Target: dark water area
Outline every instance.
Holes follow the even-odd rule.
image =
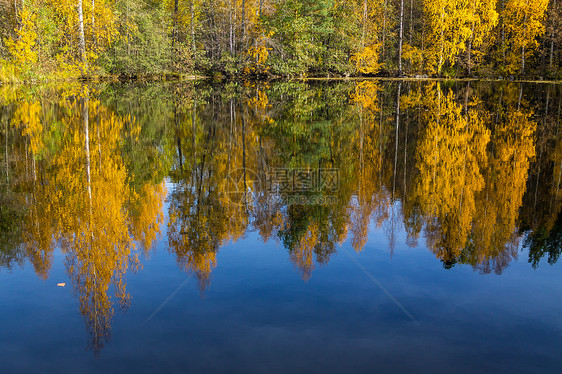
[[[471,82],[329,81],[307,83],[299,82],[207,84],[203,82],[0,87],[0,347],[3,373],[293,372],[559,373],[562,366],[562,268],[558,261],[562,248],[562,86],[550,84]]]

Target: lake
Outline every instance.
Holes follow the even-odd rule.
[[[334,81],[236,82],[230,83],[184,82],[106,83],[0,87],[0,349],[4,373],[150,373],[226,373],[347,372],[368,373],[558,373],[562,364],[562,268],[558,261],[562,248],[562,85],[551,84],[467,81]]]

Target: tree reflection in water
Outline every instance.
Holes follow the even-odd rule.
[[[49,87],[33,92],[4,88],[1,95],[2,182],[0,192],[1,266],[9,268],[28,260],[40,278],[48,279],[56,247],[65,254],[66,268],[91,337],[90,346],[98,352],[109,338],[115,303],[124,310],[131,301],[126,288],[126,273],[141,268],[140,256],[148,255],[166,226],[168,248],[182,270],[195,276],[202,292],[210,285],[219,249],[255,230],[264,241],[280,241],[303,279],[310,279],[316,266],[325,264],[347,239],[356,251],[364,251],[372,227],[385,230],[391,254],[402,231],[409,246],[417,247],[423,235],[426,247],[448,268],[464,263],[483,273],[502,273],[517,256],[521,244],[529,249],[529,261],[536,268],[544,257],[553,265],[561,252],[561,212],[562,139],[559,131],[562,96],[558,86],[496,85],[481,83],[362,82],[247,84],[233,83],[218,87],[187,83],[143,87],[119,85]],[[337,171],[337,184],[320,184],[324,171]],[[239,188],[241,199],[233,200],[232,188]]]

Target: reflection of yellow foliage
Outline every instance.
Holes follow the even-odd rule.
[[[36,273],[41,279],[47,279],[52,264],[54,247],[53,232],[51,204],[42,196],[49,193],[49,186],[37,186],[37,182],[31,181],[36,186],[33,190],[33,204],[29,206],[25,222],[24,221],[23,241],[28,257],[33,266]]]
[[[70,118],[63,120],[67,129],[66,140],[61,151],[54,156],[52,162],[58,172],[56,179],[59,190],[55,201],[63,211],[58,214],[62,231],[64,248],[67,253],[67,263],[69,275],[79,296],[81,313],[85,316],[92,338],[92,345],[96,349],[102,346],[109,333],[113,312],[112,303],[108,294],[110,285],[113,285],[118,302],[123,306],[127,304],[129,297],[125,289],[124,275],[132,264],[136,261],[132,251],[135,247],[129,232],[129,218],[125,207],[132,193],[127,183],[127,172],[120,154],[121,136],[126,122],[109,112],[95,100],[81,99],[82,112],[75,110]]]
[[[440,258],[446,261],[456,257],[466,245],[476,207],[475,202],[475,195],[484,188],[484,180],[479,168],[487,163],[486,147],[490,139],[490,131],[486,128],[481,114],[470,109],[468,115],[462,114],[462,107],[454,101],[452,93],[443,98],[437,86],[438,95],[430,95],[428,125],[418,147],[418,162],[419,176],[415,191],[415,195],[420,203],[424,214],[428,215],[428,244]]]
[[[140,193],[135,194],[137,210],[133,220],[132,233],[136,240],[140,241],[145,251],[147,251],[152,247],[153,243],[160,231],[160,226],[163,221],[163,202],[167,192],[164,182],[158,184],[146,183],[141,189]]]
[[[505,121],[496,125],[494,136],[494,151],[486,175],[486,188],[479,193],[479,202],[473,226],[473,234],[474,250],[470,255],[470,262],[481,267],[486,271],[493,269],[500,273],[509,262],[510,258],[517,255],[517,245],[513,243],[517,228],[516,223],[525,192],[530,161],[535,156],[534,139],[537,124],[530,120],[530,114],[514,110],[507,113]]]
[[[359,83],[355,86],[355,90],[351,96],[354,102],[359,104],[366,110],[370,110],[372,115],[379,111],[378,94],[381,89],[377,82],[364,81]]]
[[[249,107],[254,109],[256,112],[260,113],[264,113],[265,111],[269,106],[269,100],[266,92],[262,89],[256,89],[256,94],[250,98],[247,102]]]
[[[193,126],[193,123],[199,123],[200,119],[189,116],[185,117],[178,123],[180,133],[187,139],[197,139],[181,152],[194,162],[185,165],[178,186],[172,190],[168,224],[168,238],[170,251],[174,253],[181,268],[192,273],[198,278],[202,290],[209,284],[211,274],[216,264],[215,258],[219,247],[242,237],[249,223],[249,216],[255,207],[253,203],[244,204],[240,195],[240,204],[233,203],[227,191],[238,191],[255,190],[255,185],[249,165],[255,165],[258,138],[247,114],[237,114],[231,117],[231,128],[221,131],[213,128],[214,124],[206,123],[202,126]],[[268,106],[267,94],[258,90],[256,97],[249,100],[249,104],[258,114]],[[246,185],[242,179],[245,166],[247,171]],[[207,141],[212,136],[213,142]],[[200,178],[192,178],[194,174]],[[184,119],[193,119],[193,122]]]
[[[300,239],[295,247],[290,250],[290,260],[294,263],[301,273],[303,279],[308,280],[310,277],[315,266],[314,263],[314,249],[319,243],[319,230],[317,224],[311,224],[308,229]]]
[[[556,200],[561,200],[562,196],[561,197],[562,191],[560,188],[562,183],[562,140],[560,136],[556,140],[556,146],[554,151],[552,155],[553,167],[553,178],[554,182],[552,188],[553,189],[552,194],[555,196]]]
[[[119,117],[95,99],[89,99],[86,91],[71,89],[67,99],[58,100],[56,111],[50,111],[35,100],[16,102],[11,123],[22,127],[22,134],[30,146],[24,150],[34,156],[41,154],[41,160],[26,155],[25,160],[31,164],[31,173],[21,182],[29,193],[24,224],[23,245],[39,277],[46,278],[51,265],[55,243],[59,243],[66,256],[67,269],[80,301],[80,309],[85,318],[92,337],[92,346],[98,349],[109,335],[113,305],[109,291],[112,286],[120,306],[127,306],[128,300],[124,278],[125,273],[139,264],[135,250],[134,238],[138,238],[147,247],[153,241],[163,217],[162,208],[165,191],[163,184],[145,184],[139,193],[133,191],[128,183],[129,176],[121,154],[124,136],[135,139],[140,128],[131,117]],[[56,142],[55,148],[45,147],[45,139]],[[53,127],[44,131],[43,121]],[[56,140],[46,137],[56,132]]]
[[[352,220],[352,234],[353,232],[352,246],[356,252],[362,251],[367,242],[369,225],[370,220],[371,216],[371,211],[369,201],[362,200],[362,201],[357,203],[357,205],[353,211]]]
[[[354,149],[354,160],[356,160],[356,181],[357,200],[350,203],[351,213],[351,230],[353,234],[352,245],[356,251],[361,251],[366,243],[367,239],[368,226],[371,218],[374,214],[378,228],[387,217],[387,209],[390,203],[389,196],[385,193],[381,177],[382,165],[383,127],[381,120],[381,110],[379,97],[382,91],[377,82],[358,82],[351,97],[359,106],[359,128],[354,133],[353,139]]]
[[[17,124],[22,126],[22,135],[29,136],[31,148],[33,155],[37,155],[43,146],[43,126],[40,117],[41,109],[41,105],[38,101],[30,102],[24,101],[21,105],[17,106],[14,116],[14,122]]]

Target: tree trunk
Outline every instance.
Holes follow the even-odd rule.
[[[128,57],[130,54],[130,34],[128,30],[127,33],[126,40],[127,38],[126,47],[126,53]],[[126,25],[129,21],[129,5],[128,0],[124,0],[126,1],[125,13]]]
[[[473,21],[472,24],[471,34],[468,45],[468,63],[467,61],[468,73],[470,77],[472,73],[472,68],[471,64],[472,64],[471,60],[472,48],[472,42],[474,37],[474,33],[475,25]]]
[[[93,45],[96,46],[97,46],[97,39],[95,25],[95,0],[92,0],[92,8],[91,13],[92,11],[91,18],[92,29],[93,41]]]
[[[440,44],[440,52],[438,70],[438,75],[441,75],[441,71],[443,63],[444,57],[444,24],[445,12],[445,8],[443,5],[441,13],[441,23]]]
[[[555,28],[554,25],[550,25],[552,26],[551,39],[550,51],[549,62],[549,67],[552,67],[553,65],[554,45],[555,32]],[[553,13],[555,13],[557,9],[557,0],[554,0],[552,10],[553,8]]]
[[[192,53],[196,52],[195,51],[195,40],[194,21],[195,16],[194,5],[194,0],[191,0],[190,5],[190,19],[191,35],[192,49]]]
[[[527,29],[527,20],[528,14],[529,13],[525,12],[524,21],[523,20],[524,25],[523,34],[523,41],[522,52],[521,73],[522,77],[524,75],[525,67],[525,40]],[[527,2],[527,8],[528,6],[528,0]]]
[[[505,38],[505,0],[502,0],[502,6],[501,4],[502,10],[502,18],[501,23],[502,21],[501,32],[501,40],[502,50],[503,64],[505,67],[506,61],[506,57]]]
[[[414,3],[413,5],[414,0],[411,0],[410,3],[410,17],[409,38],[409,42],[410,46],[412,46],[413,30],[413,21],[414,23],[413,13]]]
[[[84,24],[83,9],[82,0],[78,0],[78,5],[79,27],[79,48],[80,56],[85,67],[87,66],[86,54],[85,47],[84,28]]]
[[[366,28],[368,11],[367,0],[363,0],[363,20],[362,31],[361,44],[361,48],[364,49],[365,47],[365,42]]]
[[[233,30],[233,13],[232,15],[233,9],[232,4],[232,0],[228,0],[229,12],[229,42],[230,54],[233,55],[234,53],[234,49]]]
[[[385,0],[384,4],[383,19],[383,27],[382,42],[381,61],[382,62],[384,62],[385,49],[386,31],[387,8],[388,4],[388,0]]]
[[[174,11],[173,20],[172,41],[172,63],[177,60],[177,50],[178,28],[178,20],[179,4],[179,0],[174,0]]]
[[[398,57],[399,67],[398,71],[399,75],[402,75],[402,55],[403,35],[403,25],[404,5],[404,0],[401,0],[400,11],[400,20],[399,41],[399,46]]]
[[[246,26],[245,24],[246,20],[245,9],[245,1],[247,0],[242,0],[242,19],[241,24],[242,28],[241,33],[241,40],[240,38],[241,44],[241,46],[242,48],[245,40],[245,30]]]

